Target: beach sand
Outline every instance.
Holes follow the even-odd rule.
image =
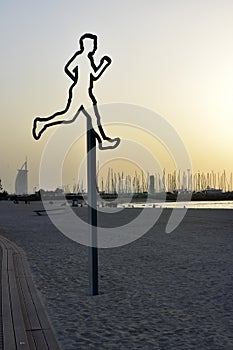
[[[180,226],[171,234],[165,234],[165,227],[171,210],[165,208],[159,220],[151,230],[135,242],[122,247],[107,249],[99,249],[99,265],[100,295],[92,297],[88,295],[88,248],[70,240],[58,231],[46,216],[38,216],[33,212],[41,203],[21,204],[16,205],[11,202],[0,202],[0,233],[23,248],[26,252],[33,276],[59,342],[63,350],[94,349],[116,349],[207,350],[233,350],[233,210],[189,210]],[[119,215],[130,217],[138,209],[127,209]],[[78,208],[82,216],[86,216],[87,208]],[[157,209],[146,209],[152,211]]]

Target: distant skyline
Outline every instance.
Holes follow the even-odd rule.
[[[99,57],[106,54],[114,61],[97,88],[102,103],[118,102],[143,106],[160,114],[171,124],[180,136],[190,156],[194,171],[232,172],[233,140],[232,134],[233,126],[233,6],[232,0],[214,1],[169,0],[124,1],[110,2],[101,0],[97,2],[73,0],[68,1],[42,0],[41,2],[1,0],[0,25],[1,63],[0,69],[1,83],[1,102],[0,175],[4,189],[13,193],[16,173],[28,156],[29,180],[29,192],[39,184],[38,174],[41,155],[46,142],[54,131],[50,129],[40,141],[33,140],[31,132],[33,119],[37,116],[45,116],[57,109],[63,108],[66,100],[69,82],[63,71],[64,63],[77,48],[79,36],[86,32],[96,33],[99,38]],[[70,154],[66,163],[71,164],[72,172],[65,168],[64,183],[70,184],[75,175],[74,163]],[[75,152],[81,162],[83,149]],[[128,134],[134,141],[135,137],[133,132]],[[78,120],[82,129],[84,123]]]

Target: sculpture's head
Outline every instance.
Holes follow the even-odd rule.
[[[89,53],[94,53],[96,51],[97,47],[97,35],[89,33],[86,33],[82,35],[79,40],[80,48],[83,52],[84,50],[87,51]]]

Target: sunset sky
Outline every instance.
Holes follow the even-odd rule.
[[[114,1],[46,0],[36,1],[0,0],[1,5],[0,20],[1,63],[0,70],[1,107],[0,162],[0,177],[6,190],[13,192],[16,173],[27,156],[29,169],[29,191],[38,186],[38,174],[41,155],[46,142],[55,130],[48,130],[41,140],[35,141],[31,134],[32,124],[34,116],[46,116],[64,107],[70,82],[63,69],[66,62],[78,48],[78,38],[85,32],[96,33],[99,38],[99,58],[106,54],[112,57],[113,62],[96,89],[101,103],[124,103],[142,106],[159,114],[176,130],[190,155],[194,171],[233,171],[232,161],[233,149],[233,0],[227,0],[124,0]],[[68,184],[75,175],[66,169]],[[137,137],[132,130],[131,138],[136,141]],[[143,143],[143,137],[138,140]],[[80,121],[80,128],[84,127]]]

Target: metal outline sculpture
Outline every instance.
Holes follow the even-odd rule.
[[[100,60],[98,65],[95,64],[94,57],[98,47],[97,45],[98,41],[97,35],[89,33],[85,33],[80,37],[79,42],[80,49],[74,53],[74,55],[69,59],[64,68],[64,70],[67,75],[72,81],[71,87],[69,87],[67,104],[64,110],[56,112],[50,116],[46,117],[36,117],[33,122],[33,126],[32,133],[34,139],[39,140],[41,136],[47,128],[57,125],[64,124],[70,124],[75,122],[81,111],[85,115],[87,119],[91,117],[85,108],[86,107],[82,104],[76,107],[77,111],[74,116],[70,119],[59,120],[48,123],[43,126],[41,130],[37,134],[38,123],[41,122],[45,123],[50,121],[59,116],[66,114],[69,110],[71,106],[73,98],[73,91],[74,87],[78,84],[79,80],[79,67],[77,66],[71,71],[69,68],[76,58],[80,55],[85,51],[85,39],[91,39],[93,43],[93,49],[88,52],[87,57],[89,60],[93,71],[90,75],[89,85],[88,90],[88,94],[90,99],[92,103],[94,114],[97,120],[98,131],[92,127],[99,146],[99,149],[103,150],[116,148],[120,142],[120,137],[112,138],[108,137],[105,133],[101,123],[101,116],[99,112],[97,100],[93,92],[94,82],[98,80],[103,74],[112,61],[110,57],[105,55]],[[107,145],[103,145],[103,141],[107,141]]]
[[[70,124],[75,122],[81,111],[86,116],[87,120],[87,166],[88,188],[88,219],[90,227],[89,265],[89,281],[90,295],[98,295],[98,248],[96,247],[97,243],[97,208],[96,185],[96,140],[98,141],[98,145],[100,150],[114,149],[120,144],[120,137],[113,138],[107,137],[101,123],[101,116],[99,112],[97,100],[93,92],[94,82],[102,76],[107,67],[111,64],[112,60],[109,56],[102,56],[98,65],[95,64],[94,55],[97,49],[97,35],[86,33],[80,37],[79,42],[80,49],[70,58],[64,68],[65,72],[72,81],[71,85],[68,92],[68,100],[64,110],[56,112],[50,116],[46,117],[36,117],[33,122],[32,136],[38,141],[47,128],[57,125],[64,124]],[[93,48],[88,51],[87,57],[90,62],[92,70],[89,77],[88,95],[92,103],[94,114],[97,120],[98,131],[93,127],[91,115],[88,113],[83,104],[75,107],[76,112],[71,119],[57,120],[52,122],[48,122],[59,116],[66,114],[70,109],[73,99],[73,90],[75,86],[78,86],[79,80],[79,65],[75,66],[71,72],[70,67],[74,60],[85,51],[85,39],[91,39]],[[37,133],[38,122],[44,122],[42,129]],[[103,141],[107,142],[107,146],[103,145]]]

